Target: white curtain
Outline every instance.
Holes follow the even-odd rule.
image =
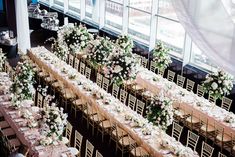
[[[195,44],[217,65],[230,73],[235,76],[235,30],[234,23],[232,19],[233,14],[229,14],[224,4],[228,4],[228,2],[233,0],[222,0],[227,2],[225,3],[220,0],[172,0],[172,3],[175,9],[175,11],[181,24],[183,25],[186,31],[190,36]]]
[[[28,51],[26,50],[30,48],[30,37],[29,28],[28,13],[27,4],[27,0],[15,0],[16,19],[17,27],[17,34],[18,48],[24,53],[25,53]]]

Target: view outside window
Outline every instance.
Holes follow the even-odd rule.
[[[91,19],[92,17],[92,11],[93,7],[92,0],[85,0],[85,16]]]
[[[171,2],[171,0],[159,0],[159,4],[158,13],[160,16],[163,16],[171,19],[178,20],[177,16]]]
[[[54,0],[54,4],[58,5],[63,7],[64,5],[64,0]]]
[[[151,13],[152,5],[152,0],[129,0],[129,6],[140,10],[144,10],[143,11]]]
[[[69,10],[73,11],[77,13],[80,13],[80,0],[69,0]]]
[[[119,31],[123,30],[122,29],[123,12],[123,5],[114,1],[106,1],[105,12],[105,24],[108,26],[110,26],[118,30]],[[119,0],[115,0],[117,1]]]

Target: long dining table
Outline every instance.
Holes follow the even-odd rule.
[[[141,86],[145,89],[153,93],[153,95],[157,95],[162,92],[166,95],[173,100],[173,106],[178,107],[184,111],[190,114],[193,114],[193,116],[199,119],[203,119],[207,118],[208,120],[208,124],[212,126],[218,125],[220,129],[221,127],[224,128],[224,133],[232,137],[233,136],[235,135],[235,120],[234,118],[234,122],[230,123],[229,123],[225,121],[226,117],[228,117],[235,118],[235,114],[224,109],[216,105],[203,97],[200,97],[191,91],[187,91],[187,90],[179,86],[173,82],[171,82],[159,75],[150,71],[147,69],[142,67],[137,76],[135,82],[136,83]]]
[[[151,135],[145,135],[140,127],[134,127],[131,122],[126,120],[125,118],[127,115],[131,115],[146,125],[152,125],[145,118],[139,115],[110,94],[105,91],[96,84],[89,80],[75,69],[60,59],[54,54],[49,51],[44,47],[35,47],[28,50],[28,55],[32,61],[45,71],[55,78],[58,81],[62,82],[65,88],[69,88],[81,99],[89,105],[98,111],[103,116],[111,122],[111,123],[116,124],[123,129],[135,140],[137,144],[141,146],[147,150],[151,156],[155,157],[172,156],[176,156],[177,152],[169,148],[178,148],[180,152],[180,150],[188,150],[191,157],[196,157],[199,155],[195,152],[194,152],[189,148],[184,146],[173,138],[168,135],[163,131],[157,127],[153,126],[151,131]],[[93,93],[99,93],[103,98],[94,97]],[[167,147],[163,144],[166,140],[171,141],[167,143],[172,146]],[[105,102],[109,102],[108,104]]]
[[[5,121],[9,124],[10,127],[14,132],[21,143],[29,148],[29,152],[28,156],[37,157],[61,157],[61,154],[70,154],[68,148],[64,143],[60,142],[57,145],[43,146],[39,144],[40,136],[40,132],[38,127],[34,128],[30,128],[26,125],[28,120],[22,117],[21,114],[27,110],[31,110],[30,111],[34,116],[38,115],[39,109],[38,107],[32,106],[33,102],[32,100],[27,100],[22,102],[22,107],[21,109],[17,109],[12,106],[10,89],[12,83],[9,77],[6,73],[0,73],[0,106],[0,110],[1,116],[3,116]]]

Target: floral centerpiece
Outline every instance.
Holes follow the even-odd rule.
[[[210,93],[209,94],[217,99],[221,99],[223,95],[225,95],[229,94],[233,87],[233,77],[228,74],[222,70],[217,70],[219,71],[209,74],[207,74],[206,79],[203,83],[203,86],[206,93]]]
[[[132,53],[133,45],[134,47],[133,40],[127,35],[123,35],[123,34],[117,37],[119,38],[116,40],[116,44],[120,46],[120,48],[124,50],[125,53],[130,54]]]
[[[27,61],[19,62],[16,68],[16,74],[17,74],[15,79],[11,87],[11,92],[15,95],[17,95],[17,100],[20,101],[26,100],[30,100],[32,99],[35,92],[35,90],[33,86],[34,82],[34,76],[35,72],[34,72],[32,67],[31,66]]]
[[[161,69],[166,69],[169,65],[170,64],[172,63],[171,58],[168,53],[171,50],[167,48],[166,48],[164,44],[162,42],[158,42],[157,45],[153,51],[153,60],[155,64],[156,62],[156,68]]]
[[[161,129],[166,130],[168,126],[172,124],[173,122],[173,109],[172,102],[169,98],[162,96],[158,96],[160,97],[156,97],[152,98],[151,104],[147,107],[147,116],[148,120],[154,124],[155,125],[159,126]]]
[[[227,114],[224,118],[224,122],[232,124],[235,123],[235,114],[232,112],[231,112],[227,113]]]
[[[122,84],[123,82],[128,80],[133,79],[136,77],[137,71],[135,61],[133,57],[129,56],[121,49],[117,47],[115,47],[112,52],[108,57],[107,60],[107,64],[103,67],[103,71],[106,77],[111,79],[111,83],[115,83],[118,85]]]
[[[59,41],[60,40],[55,40],[51,47],[52,52],[59,58],[64,61],[66,61],[68,53],[68,48],[64,43]]]
[[[89,33],[86,27],[80,24],[78,27],[75,23],[75,26],[71,27],[65,27],[65,29],[64,30],[60,30],[60,33],[58,35],[60,36],[59,39],[60,40],[64,41],[68,47],[68,50],[73,53],[77,53],[82,50],[85,49],[89,41],[93,40],[93,35]]]
[[[0,71],[3,71],[4,67],[3,66],[5,62],[6,58],[6,57],[1,48],[0,49]]]
[[[113,44],[110,40],[110,39],[106,37],[107,38],[101,37],[97,37],[97,39],[93,41],[90,41],[86,49],[87,53],[87,55],[88,59],[92,62],[94,66],[97,65],[104,65],[106,63],[107,59],[106,59],[110,53],[111,53],[113,48]]]
[[[45,145],[49,145],[53,144],[55,145],[60,141],[62,140],[63,131],[64,131],[66,123],[67,123],[67,114],[63,113],[63,109],[61,107],[60,109],[53,103],[51,106],[47,105],[45,106],[41,112],[42,118],[42,126],[41,131],[42,139],[40,140],[40,144]]]

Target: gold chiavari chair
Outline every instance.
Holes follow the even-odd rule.
[[[69,124],[71,123],[67,121],[67,123],[65,131],[65,136],[68,140],[68,143],[65,145],[70,146],[71,142],[72,130],[73,128],[71,124]]]
[[[201,114],[200,119],[200,126],[199,131],[198,131],[201,136],[205,137],[206,142],[208,138],[213,140],[213,139],[215,135],[215,128],[214,124],[212,125],[208,123],[208,118],[206,116],[202,116]]]
[[[214,148],[209,145],[203,141],[202,145],[201,156],[202,157],[212,157],[214,149]]]
[[[155,74],[156,70],[156,63],[153,61],[151,61],[150,66],[150,71],[154,72]]]
[[[98,132],[96,133],[100,132],[101,133],[102,141],[103,143],[104,139],[104,135],[106,134],[109,134],[110,129],[112,128],[112,124],[111,124],[110,120],[106,119],[108,120],[104,120],[99,123]]]
[[[108,78],[104,77],[103,76],[102,88],[107,92],[108,92],[109,84],[110,82]]]
[[[89,118],[90,118],[89,123],[92,128],[92,135],[94,135],[94,129],[97,128],[98,128],[99,124],[100,123],[105,120],[106,120],[104,116],[102,116],[97,110],[96,114],[90,115]]]
[[[73,110],[74,111],[74,115],[76,119],[77,113],[77,111],[83,111],[83,107],[84,103],[83,103],[82,99],[79,98],[77,99],[73,101],[72,100],[71,106],[71,111],[70,109],[71,114]]]
[[[190,147],[191,148],[195,151],[196,151],[197,144],[199,139],[199,136],[191,131],[189,130],[188,129],[188,133],[186,147]]]
[[[135,142],[134,145],[133,143],[130,147],[130,153],[129,157],[130,157],[130,155],[134,157],[150,157],[149,153],[142,147],[140,146],[136,146]]]
[[[71,54],[69,54],[68,57],[68,64],[73,67],[74,65],[74,56]]]
[[[112,91],[112,95],[116,98],[118,98],[119,90],[119,86],[118,86],[115,84],[113,84]]]
[[[116,147],[116,154],[118,150],[120,150],[122,155],[122,157],[124,156],[124,153],[129,152],[130,146],[136,144],[136,142],[133,138],[132,139],[128,133],[125,137],[122,133],[122,136],[121,137],[118,141]],[[116,131],[117,133],[117,130]]]
[[[225,109],[225,110],[229,111],[232,103],[232,100],[226,97],[223,97],[222,99],[221,108]]]
[[[94,147],[87,139],[86,141],[86,146],[85,153],[85,157],[92,157],[93,155]]]
[[[174,137],[178,142],[180,140],[181,134],[183,130],[183,127],[178,124],[179,123],[173,122],[172,132],[171,136]]]
[[[75,135],[74,146],[78,151],[79,152],[77,156],[80,157],[81,155],[81,149],[83,137],[76,129],[75,131]]]
[[[71,102],[76,99],[76,96],[72,90],[68,88],[66,88],[62,90],[61,97],[62,103],[61,101],[62,107],[63,105],[66,112],[68,108],[68,102]]]
[[[85,75],[85,67],[86,67],[84,63],[82,62],[80,62],[80,68],[79,72],[83,75]]]
[[[197,94],[199,97],[203,97],[204,95],[204,91],[203,86],[198,84],[197,87]]]
[[[160,76],[164,77],[165,69],[164,68],[160,69],[158,67],[158,75],[162,75]]]
[[[90,117],[96,114],[97,114],[97,110],[96,109],[92,107],[93,106],[88,103],[85,103],[84,106],[83,115],[82,116],[82,120],[85,119],[87,124],[87,130],[89,127],[90,122],[88,122],[92,119]]]
[[[218,157],[228,157],[220,152],[218,153]]]
[[[88,79],[90,79],[91,75],[91,69],[88,67],[86,67],[85,70],[85,77]]]
[[[102,86],[103,77],[102,74],[98,73],[97,72],[96,83],[99,87],[103,87]]]
[[[136,97],[131,94],[129,94],[128,101],[128,107],[132,109],[134,111],[135,110],[136,102]]]
[[[176,73],[170,70],[168,70],[167,76],[167,80],[171,81],[172,83],[174,80],[175,74]]]
[[[141,65],[145,68],[147,68],[148,64],[148,59],[146,59],[146,58],[142,56],[141,59]]]
[[[103,157],[103,156],[97,149],[96,152],[96,157]]]
[[[183,88],[185,80],[185,77],[181,76],[182,75],[177,75],[177,85]]]
[[[76,57],[75,56],[74,63],[74,67],[78,72],[79,70],[79,66],[80,60]]]
[[[209,93],[209,94],[208,98],[209,102],[216,104],[216,98]]]
[[[185,121],[187,126],[188,126],[190,130],[192,130],[196,129],[197,130],[200,126],[200,119],[199,121],[200,117],[199,118],[197,114],[194,114],[193,110],[188,110],[187,113],[188,111],[188,116]]]
[[[36,106],[40,108],[42,108],[44,104],[42,103],[44,103],[42,94],[38,92],[37,93],[37,102]]]
[[[123,89],[120,90],[120,95],[119,100],[124,104],[126,104],[127,97],[128,93]]]
[[[195,82],[189,79],[187,79],[186,85],[186,89],[189,91],[193,91],[195,83]]]
[[[141,115],[143,116],[144,113],[145,103],[139,100],[137,100],[136,108],[136,112]]]

